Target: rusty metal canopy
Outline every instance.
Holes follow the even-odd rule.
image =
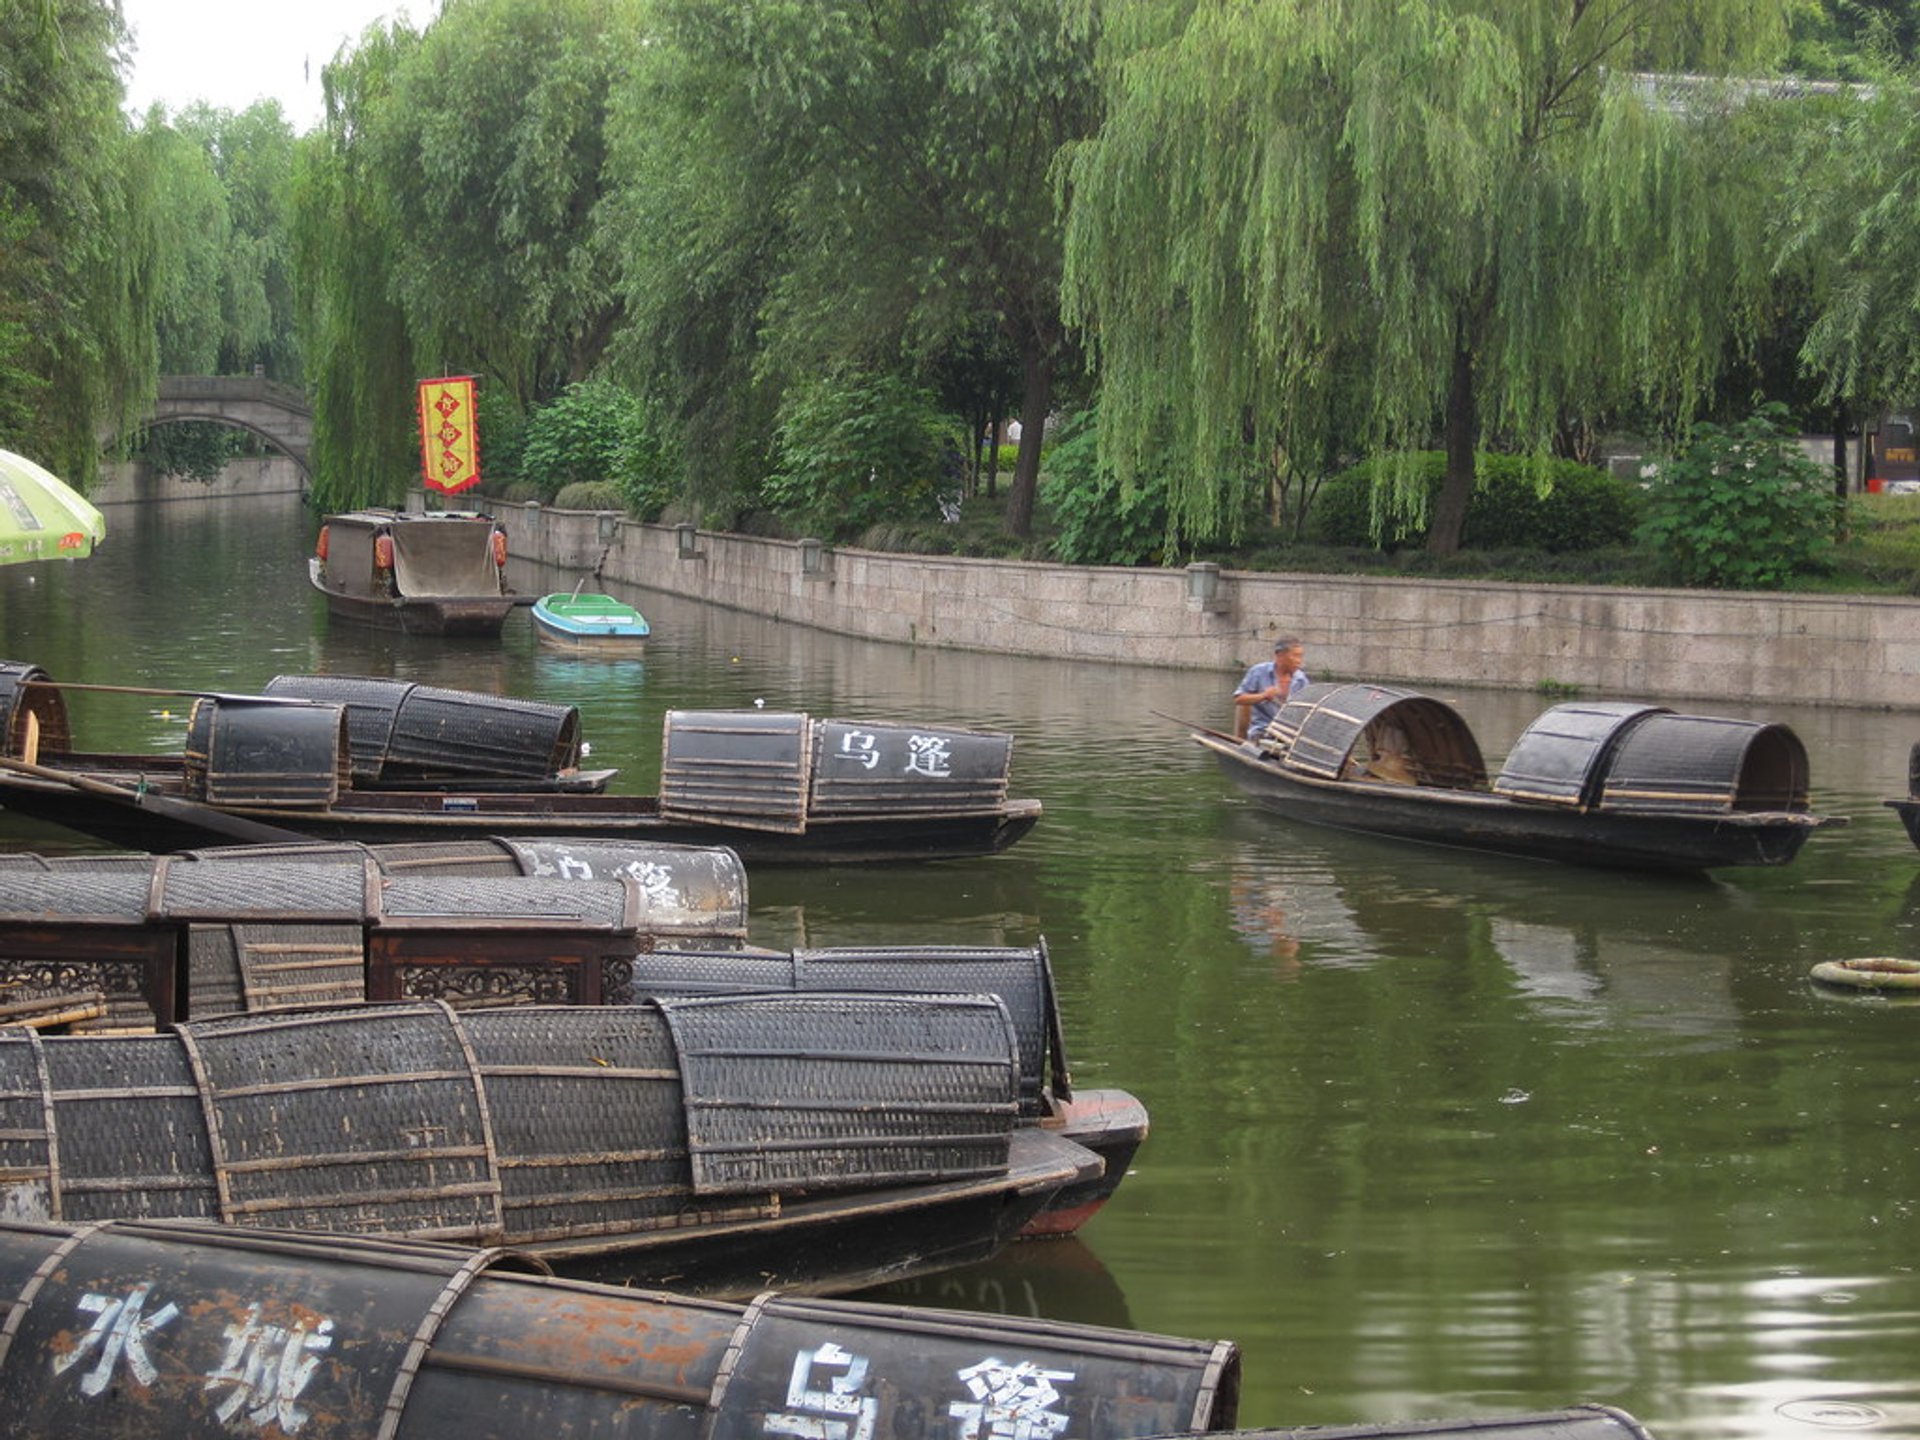
[[[729,996],[658,1001],[675,1041],[685,1092],[688,1140],[696,1193],[706,1195],[812,1187],[907,1183],[1004,1170],[1017,1109],[1018,1043],[1005,1007],[995,996]]]
[[[1486,771],[1479,745],[1464,719],[1446,703],[1410,690],[1362,684],[1325,686],[1311,686],[1282,710],[1286,723],[1276,740],[1287,739],[1282,766],[1291,772],[1328,780],[1356,777],[1355,768],[1363,742],[1377,756],[1384,748],[1379,738],[1391,728],[1409,766],[1412,783],[1456,789],[1485,788]]]
[[[216,1216],[232,1224],[518,1244],[627,1234],[769,1213],[781,1190],[848,1191],[1005,1172],[1015,1117],[1018,1053],[1005,1008],[996,998],[829,994],[460,1012],[436,1003],[389,1004],[188,1022],[166,1035],[40,1036],[32,1030],[0,1030],[0,1214],[56,1219],[83,1202],[90,1217]]]
[[[354,778],[364,784],[391,783],[420,778],[458,776],[538,779],[577,765],[581,756],[578,707],[368,677],[323,675],[281,675],[271,679],[263,689],[268,696],[294,697],[338,705],[347,711]]]
[[[1006,801],[1012,748],[1010,735],[946,727],[825,720],[815,724],[814,772],[808,812],[818,815],[995,813]]]
[[[1632,729],[1650,715],[1671,713],[1664,707],[1627,702],[1575,702],[1554,706],[1537,717],[1516,740],[1493,784],[1493,792],[1511,799],[1581,809],[1595,807],[1618,745]]]
[[[1621,741],[1609,769],[1599,805],[1603,811],[1661,814],[1807,812],[1810,803],[1808,758],[1802,741],[1785,725],[1706,716],[1658,714],[1646,718]]]
[[[806,828],[812,721],[804,714],[768,711],[699,712],[670,710],[665,717],[660,802],[662,816],[686,819],[721,819],[744,827],[799,834]]]
[[[960,1428],[1105,1440],[1216,1431],[1235,1421],[1241,1360],[1234,1344],[1009,1317],[764,1295],[745,1306],[557,1279],[515,1253],[181,1223],[80,1227],[0,1221],[0,1414],[18,1440],[227,1440],[235,1433],[299,1436],[301,1440],[455,1440],[542,1435],[659,1440],[759,1440],[774,1432],[834,1439],[947,1440]]]

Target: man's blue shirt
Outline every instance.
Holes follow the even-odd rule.
[[[1254,694],[1273,688],[1278,682],[1278,672],[1273,660],[1253,665],[1246,673],[1236,690],[1235,694]],[[1262,700],[1255,703],[1250,709],[1247,740],[1258,740],[1267,726],[1276,716],[1281,702]],[[1291,676],[1286,697],[1290,698],[1311,682],[1303,669],[1296,669]]]

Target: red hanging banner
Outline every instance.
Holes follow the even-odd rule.
[[[452,495],[479,483],[480,475],[474,377],[460,376],[421,380],[418,386],[418,406],[421,436],[423,481],[426,487]]]

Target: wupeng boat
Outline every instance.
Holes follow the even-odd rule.
[[[522,1252],[219,1226],[208,1222],[31,1223],[0,1218],[0,1407],[9,1440],[228,1440],[237,1434],[304,1440],[482,1440],[542,1435],[567,1440],[754,1440],[801,1431],[820,1440],[953,1440],[969,1434],[996,1440],[1058,1435],[1084,1440],[1215,1433],[1236,1420],[1242,1361],[1236,1345],[1032,1318],[765,1293],[746,1303],[598,1285],[552,1276]],[[1591,1440],[1585,1432],[1540,1431],[1536,1440]]]
[[[497,636],[508,614],[531,599],[516,596],[506,584],[507,541],[505,530],[489,515],[476,512],[415,513],[370,509],[326,516],[308,564],[310,583],[326,597],[330,614],[347,620],[420,634]]]
[[[1442,845],[1595,866],[1678,873],[1789,863],[1812,831],[1847,821],[1810,813],[1807,752],[1786,725],[1674,713],[1663,706],[1627,702],[1574,702],[1549,708],[1523,732],[1491,782],[1479,745],[1462,716],[1444,702],[1409,690],[1363,684],[1315,684],[1290,699],[1257,744],[1199,728],[1191,737],[1216,757],[1227,776],[1257,804],[1286,819]]]
[[[614,597],[599,593],[572,592],[548,594],[535,601],[529,615],[537,636],[543,643],[563,649],[611,655],[637,655],[643,651],[651,627],[638,609]]]
[[[1011,736],[942,725],[837,720],[779,711],[672,711],[666,715],[660,791],[651,797],[607,793],[614,769],[585,770],[578,708],[362,676],[280,676],[255,695],[136,690],[192,698],[184,749],[173,755],[88,752],[75,746],[66,694],[121,687],[62,685],[35,666],[0,661],[0,805],[27,818],[54,823],[120,847],[160,852],[224,844],[325,840],[377,843],[495,837],[542,837],[728,846],[749,862],[818,864],[951,858],[994,853],[1023,837],[1041,817],[1038,800],[1008,798]]]
[[[1909,752],[1909,789],[1907,797],[1887,800],[1883,803],[1895,811],[1902,822],[1910,839],[1916,846],[1920,846],[1920,744],[1915,744]]]
[[[1011,1242],[1057,1191],[1100,1173],[1100,1158],[1049,1129],[1019,1123],[1019,1052],[1006,1008],[992,995],[725,995],[624,1005],[455,1009],[443,1003],[366,1005],[194,1021],[157,1034],[49,1035],[0,1027],[0,1213],[18,1221],[200,1219],[234,1226],[514,1247],[564,1274],[738,1297],[776,1289],[840,1292],[987,1257]]]
[[[158,1029],[232,1013],[263,1015],[322,1004],[440,1001],[458,1010],[546,1004],[619,1005],[730,994],[985,995],[1003,1005],[1018,1045],[1018,1123],[1054,1132],[1100,1156],[1105,1168],[1065,1186],[1025,1228],[1032,1235],[1072,1234],[1115,1192],[1149,1130],[1147,1108],[1126,1090],[1073,1088],[1047,945],[1012,947],[901,945],[774,950],[747,944],[746,878],[736,855],[723,848],[495,840],[444,845],[356,846],[319,844],[212,849],[175,855],[0,855],[0,1023],[78,1034]]]

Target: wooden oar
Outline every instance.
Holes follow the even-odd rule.
[[[313,837],[228,813],[207,805],[148,790],[137,790],[89,776],[0,756],[0,769],[66,785],[74,789],[195,826],[243,843],[311,843]]]
[[[267,694],[105,684],[88,682],[72,682],[38,679],[23,683],[23,688],[37,687],[67,691],[164,698],[202,698],[285,705],[310,705],[318,703],[305,697],[279,696]]]

